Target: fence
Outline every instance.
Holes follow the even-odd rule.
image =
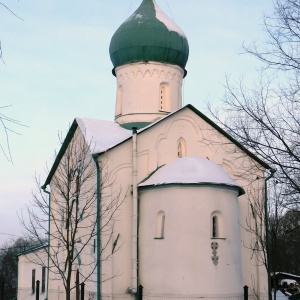
[[[245,294],[211,294],[189,295],[177,295],[163,294],[159,295],[144,294],[142,299],[145,300],[177,300],[181,299],[190,300],[200,300],[204,299],[215,300],[225,299],[236,300],[265,300],[269,299],[267,294],[254,295],[250,294],[245,298]]]
[[[189,294],[154,294],[146,292],[143,292],[143,287],[139,286],[138,300],[177,300],[181,299],[186,300],[200,300],[204,299],[211,300],[219,300],[223,299],[232,300],[267,300],[268,298],[267,293],[257,295],[257,294],[248,293],[248,288],[249,287],[245,286],[241,293],[207,294],[187,295]],[[36,282],[36,289],[34,294],[31,289],[19,289],[18,294],[18,300],[43,300],[47,297],[45,293],[40,293],[39,286],[39,282]],[[75,289],[71,291],[71,300],[97,300],[95,292],[86,291],[82,282],[77,293],[78,293],[77,298]],[[101,294],[101,300],[131,300],[135,298],[128,294]],[[49,290],[48,295],[49,300],[65,300],[65,294],[64,290]]]

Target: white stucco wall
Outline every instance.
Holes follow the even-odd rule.
[[[186,145],[186,155],[206,157],[224,168],[239,185],[255,191],[256,180],[257,176],[263,177],[263,168],[210,125],[189,109],[185,108],[181,111],[156,124],[138,135],[137,141],[138,149],[138,181],[142,180],[158,167],[168,163],[177,158],[177,144],[179,139],[184,138]],[[115,235],[120,232],[120,239],[121,249],[112,256],[108,269],[112,271],[105,274],[123,274],[115,277],[111,282],[103,284],[104,290],[111,291],[115,293],[123,293],[130,286],[131,270],[131,236],[132,196],[128,191],[115,227]],[[238,245],[241,249],[240,259],[236,268],[241,268],[241,274],[237,285],[247,285],[265,293],[267,284],[266,272],[263,266],[258,265],[251,250],[247,248],[253,239],[250,233],[242,228],[247,226],[246,221],[251,215],[249,209],[249,193],[238,198],[238,214],[240,225],[240,238]],[[131,189],[132,179],[132,141],[130,140],[107,152],[102,156],[107,165],[107,171],[113,182],[124,192]],[[209,205],[205,200],[202,205],[205,209]],[[214,293],[214,289],[210,292]]]
[[[199,189],[173,188],[175,189],[160,189],[156,191],[141,192],[139,196],[141,208],[140,223],[140,230],[146,233],[140,239],[141,267],[141,283],[153,290],[162,293],[201,293],[205,292],[212,294],[223,292],[240,291],[242,286],[247,284],[250,288],[254,287],[262,292],[266,292],[266,271],[253,259],[252,251],[246,247],[253,239],[250,233],[243,229],[250,215],[248,194],[232,201],[233,192],[226,190],[213,190],[203,189],[204,197],[199,201]],[[139,133],[137,138],[138,156],[138,164],[137,176],[139,182],[160,166],[167,164],[177,158],[178,139],[184,139],[187,156],[198,156],[207,158],[223,167],[239,185],[255,192],[256,176],[263,177],[263,169],[231,142],[205,121],[187,107]],[[104,296],[113,295],[129,299],[133,297],[126,293],[132,282],[132,140],[130,139],[101,154],[99,159],[103,184],[101,197],[108,204],[112,198],[118,196],[122,204],[113,219],[109,221],[112,227],[112,236],[103,231],[102,241],[106,246],[102,256],[108,258],[101,262],[101,274],[102,278],[101,291]],[[218,254],[220,258],[217,266],[213,265],[211,258],[212,253],[210,236],[207,236],[207,218],[199,219],[199,210],[206,215],[210,215],[210,211],[218,209],[219,205],[224,213],[224,222],[230,222],[225,226],[232,228],[224,240],[218,240],[219,245]],[[176,222],[165,230],[169,231],[164,240],[153,240],[154,228],[154,217],[161,204],[166,212],[166,226],[169,220],[182,218],[181,223]],[[150,254],[149,249],[163,253],[155,263],[157,270],[142,258]],[[52,290],[63,291],[62,282],[52,279],[49,284]],[[197,289],[195,280],[203,270],[198,265],[202,265],[208,273],[202,278],[203,285],[197,281]],[[113,245],[119,235],[116,251],[112,254]],[[178,268],[183,271],[185,279],[179,278]],[[167,278],[173,278],[167,282],[157,273],[162,273]],[[174,265],[174,257],[181,257]],[[172,279],[177,283],[171,286]],[[146,222],[150,223],[149,227],[145,226]],[[192,245],[185,248],[181,245]],[[185,199],[184,206],[181,199]],[[145,203],[149,206],[145,210]],[[96,279],[96,272],[92,278]],[[168,268],[159,268],[164,265]],[[161,257],[166,257],[162,262]],[[157,201],[162,197],[163,201]],[[218,200],[225,198],[223,202]]]
[[[117,93],[115,120],[120,124],[136,122],[153,122],[173,111],[182,107],[182,83],[184,74],[184,70],[177,66],[154,62],[139,62],[116,67],[117,87]],[[161,85],[165,85],[165,91],[161,91]]]
[[[149,188],[140,192],[140,226],[139,230],[140,272],[140,281],[146,292],[162,294],[215,294],[238,293],[242,291],[242,280],[240,263],[241,259],[240,242],[239,211],[237,197],[237,191],[226,188],[206,186],[168,186]],[[156,217],[159,211],[165,212],[164,238],[155,240]],[[219,238],[212,238],[211,229],[211,215],[216,211],[220,214],[218,220],[221,233]],[[219,259],[217,264],[213,264],[211,242],[218,243],[217,255]]]
[[[47,267],[45,270],[45,290],[46,291],[42,292],[42,270],[43,266],[47,266],[48,262],[47,257],[45,250],[41,249],[36,251],[18,256],[18,294],[17,298],[21,300],[26,299],[32,299],[32,300],[36,299],[36,292],[32,290],[32,271],[35,270],[35,281],[40,280],[40,299],[46,298],[47,288],[47,277],[48,279]]]

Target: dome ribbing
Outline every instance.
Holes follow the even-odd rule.
[[[189,48],[187,38],[183,32],[157,5],[154,0],[144,0],[140,6],[118,29],[112,37],[109,50],[112,63],[115,67],[134,62],[151,61],[159,62],[177,65],[184,69],[188,60]]]

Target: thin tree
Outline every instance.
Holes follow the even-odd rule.
[[[0,2],[0,6],[5,8],[8,11],[14,16],[20,20],[25,21],[20,17],[12,10],[6,5],[2,2]],[[3,55],[1,41],[0,42],[0,61],[1,59],[4,64]]]
[[[5,299],[11,299],[16,298],[17,284],[17,271],[18,267],[16,258],[15,256],[19,253],[33,246],[34,246],[35,242],[31,240],[24,237],[25,238],[19,238],[10,242],[7,242],[1,246],[0,251],[0,282],[4,287],[4,295]]]
[[[22,123],[14,118],[9,117],[8,115],[4,113],[4,110],[11,106],[12,105],[2,105],[4,106],[0,106],[0,127],[2,128],[2,132],[0,138],[0,147],[1,151],[8,161],[13,162],[12,158],[9,139],[11,133],[18,134],[20,134],[14,129],[16,125],[20,126],[24,126]],[[23,21],[24,20],[20,17],[12,10],[6,5],[2,2],[0,2],[0,7],[3,7],[18,19]],[[0,40],[0,60],[5,64],[3,57],[2,45]]]
[[[280,202],[276,200],[276,192],[270,192],[270,213],[268,217],[270,225],[267,229],[269,234],[272,249],[268,254],[271,259],[271,269],[276,271],[278,256],[278,249],[282,248],[281,229],[285,214],[290,211],[299,212],[300,176],[300,87],[299,83],[300,59],[300,6],[298,0],[274,0],[274,14],[264,17],[264,29],[268,35],[264,44],[253,43],[249,45],[244,45],[244,51],[260,60],[263,64],[262,71],[258,73],[257,80],[250,86],[246,86],[242,80],[233,81],[226,78],[225,92],[220,108],[216,109],[209,107],[210,111],[220,125],[224,128],[242,144],[251,151],[269,164],[272,168],[276,169],[275,180],[280,191]]]
[[[100,233],[102,239],[100,253],[101,260],[107,260],[112,252],[105,249],[110,245],[113,233],[113,224],[118,214],[118,210],[122,202],[120,192],[102,195],[101,203],[97,206],[96,170],[91,153],[91,145],[86,143],[80,132],[76,132],[59,163],[50,183],[51,191],[50,202],[45,193],[38,189],[34,195],[31,205],[27,209],[29,222],[23,219],[22,223],[33,238],[38,239],[45,233],[49,236],[48,245],[45,250],[50,259],[49,270],[52,275],[50,280],[60,279],[64,286],[66,300],[70,300],[72,291],[75,287],[75,274],[79,269],[81,282],[88,282],[93,280],[93,275],[99,262],[95,253],[97,230],[97,220],[101,219]],[[102,192],[106,189],[110,189],[113,183],[108,183],[108,176],[103,165],[101,171],[102,175],[100,188]],[[27,256],[35,263],[44,265],[44,261],[37,252],[37,257]],[[38,178],[35,182],[40,185]]]
[[[17,131],[16,127],[27,127],[19,121],[15,119],[10,117],[6,114],[5,115],[4,110],[10,107],[12,105],[7,105],[9,106],[0,106],[0,129],[1,127],[0,134],[0,148],[2,153],[7,160],[12,163],[13,162],[11,150],[10,145],[10,138],[11,134],[14,134],[19,135],[21,134]]]

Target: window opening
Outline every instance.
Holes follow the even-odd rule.
[[[120,84],[120,86],[118,86],[117,93],[116,106],[115,111],[115,115],[117,116],[122,114],[122,104],[123,92],[123,88]]]
[[[219,237],[218,219],[218,217],[217,216],[213,216],[212,221],[212,237],[215,238]]]
[[[184,139],[182,138],[181,137],[178,141],[177,146],[177,157],[181,158],[185,156],[186,156],[186,144]]]
[[[35,292],[35,269],[32,269],[32,294],[36,293]]]
[[[156,223],[156,233],[155,238],[158,239],[162,239],[164,238],[164,234],[165,218],[165,213],[163,211],[159,211],[157,214]]]
[[[169,88],[168,84],[164,83],[163,82],[160,86],[160,99],[159,106],[161,111],[170,111],[170,103]]]
[[[45,279],[46,275],[46,268],[44,265],[42,268],[42,283],[41,292],[44,293],[45,291],[45,283],[46,279],[45,281],[46,277]]]

